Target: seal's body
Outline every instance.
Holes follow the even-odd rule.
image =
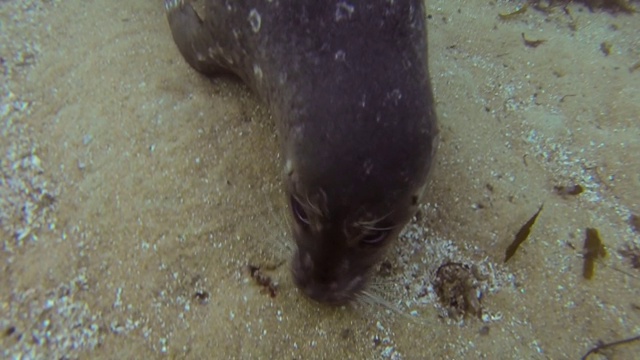
[[[283,0],[207,1],[204,22],[188,3],[178,0],[166,0],[165,4],[173,37],[182,55],[193,68],[207,75],[229,72],[237,75],[268,103],[278,128],[283,162],[285,187],[294,221],[292,230],[297,246],[292,265],[295,284],[306,294],[317,301],[335,304],[344,303],[356,297],[364,288],[372,270],[416,211],[433,157],[436,119],[427,63],[427,43],[423,0],[345,0]]]

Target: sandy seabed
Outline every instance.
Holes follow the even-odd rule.
[[[576,3],[547,12],[530,9],[506,21],[497,16],[515,11],[524,1],[427,1],[431,69],[441,131],[437,160],[421,210],[385,261],[371,289],[398,311],[378,304],[358,304],[332,309],[309,302],[292,284],[287,266],[293,248],[288,234],[286,204],[280,187],[278,150],[273,121],[258,99],[232,80],[203,78],[186,65],[173,44],[160,1],[66,1],[0,0],[0,221],[2,238],[0,282],[0,353],[4,358],[43,359],[259,358],[298,359],[578,359],[594,346],[640,335],[640,68],[640,15],[594,10]],[[449,262],[463,264],[471,276],[465,284],[469,295],[449,302],[472,301],[475,314],[463,316],[439,301],[435,285],[437,268]],[[585,237],[588,228],[598,230],[606,255],[596,257],[594,277],[583,278]],[[589,359],[632,359],[640,353],[639,341],[601,350]],[[522,226],[544,205],[528,237],[505,264],[505,252]],[[252,278],[247,265],[257,266],[278,285],[274,298]],[[522,33],[528,41],[546,40],[536,47],[526,46]]]

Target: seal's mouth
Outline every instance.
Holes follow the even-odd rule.
[[[345,304],[356,300],[361,293],[365,289],[368,279],[368,275],[334,272],[331,274],[324,273],[318,270],[309,254],[306,254],[298,250],[294,256],[291,269],[295,285],[309,298],[320,303],[337,306]]]

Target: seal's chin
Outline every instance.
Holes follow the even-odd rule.
[[[368,275],[357,274],[351,275],[347,273],[338,273],[333,275],[320,272],[314,265],[310,255],[297,251],[292,263],[292,272],[295,285],[309,298],[320,303],[337,306],[345,304],[355,300],[365,287],[368,279]]]

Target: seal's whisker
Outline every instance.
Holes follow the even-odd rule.
[[[265,203],[268,209],[269,215],[274,225],[275,225],[277,241],[283,245],[287,250],[291,251],[290,243],[287,239],[287,229],[286,224],[283,223],[282,219],[277,216],[278,212],[274,209],[275,207],[272,202],[270,202],[266,194],[264,194]],[[265,221],[263,221],[263,227],[266,234],[273,233],[273,226],[269,226],[269,224]],[[286,220],[286,214],[282,209],[280,212]]]
[[[395,313],[404,315],[401,309],[396,306],[390,302],[386,300],[379,295],[372,292],[368,290],[364,290],[360,292],[359,299],[363,301],[365,304],[374,305],[380,305],[387,309],[392,311]]]
[[[360,228],[367,230],[374,231],[386,231],[395,229],[398,226],[379,227],[374,224],[373,225],[365,224],[359,223],[361,224],[358,224]]]
[[[401,309],[392,303],[388,301],[379,295],[375,293],[371,292],[367,290],[364,290],[359,293],[357,300],[366,305],[378,306],[378,305],[410,321],[423,325],[433,325],[433,324],[421,317],[414,316],[406,313]]]
[[[292,219],[288,214],[288,209],[286,206],[281,208],[280,213],[281,217],[277,218],[279,221],[279,225],[283,234],[285,234],[289,232],[290,227],[292,220]]]
[[[309,196],[309,194],[305,194],[305,200],[304,202],[300,202],[306,204],[306,207],[310,209],[313,213],[319,216],[322,216],[323,213],[319,206],[312,201]]]
[[[287,233],[287,225],[288,219],[287,214],[285,209],[280,209],[276,211],[272,205],[270,208],[270,215],[275,224],[277,228],[279,233],[283,234]]]
[[[357,221],[354,223],[359,227],[364,228],[370,230],[390,230],[396,227],[396,225],[391,226],[386,228],[378,228],[376,225],[388,218],[391,215],[393,211],[392,210],[377,218],[369,219],[364,218]]]

